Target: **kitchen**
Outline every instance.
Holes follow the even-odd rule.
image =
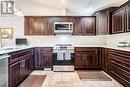
[[[38,1],[32,0],[28,0],[25,4],[25,0],[17,0],[11,2],[15,4],[13,14],[5,13],[5,11],[1,10],[0,19],[0,42],[1,46],[0,53],[0,78],[0,87],[93,87],[91,86],[100,87],[130,87],[130,68],[129,64],[130,60],[130,32],[130,22],[129,24],[130,16],[130,1],[126,0],[101,0],[97,1],[91,0],[53,0],[55,1],[47,0],[42,0]],[[1,8],[2,10],[2,3]]]

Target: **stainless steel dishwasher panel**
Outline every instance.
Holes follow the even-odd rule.
[[[8,87],[8,57],[11,57],[7,55],[0,55],[0,87]]]

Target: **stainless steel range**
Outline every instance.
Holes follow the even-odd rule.
[[[74,71],[74,46],[73,48],[72,44],[55,44],[54,48],[53,46],[53,52],[54,56],[53,59],[54,57],[53,62],[53,71]]]

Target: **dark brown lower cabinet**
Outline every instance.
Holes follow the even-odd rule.
[[[53,63],[52,59],[53,61],[52,55],[53,57],[52,53],[45,53],[47,54],[43,54],[43,59],[44,57],[43,62],[43,67],[46,68],[52,68],[53,64]]]
[[[110,60],[109,53],[109,49],[105,48],[102,48],[102,68],[105,72],[109,74],[110,72]]]
[[[20,81],[23,81],[30,73],[29,64],[30,60],[29,62],[30,58],[31,57],[27,57],[27,58],[22,60],[21,62],[20,73]]]
[[[33,68],[33,49],[26,49],[28,50],[24,50],[16,52],[10,53],[11,57],[9,59],[9,87],[17,87],[28,75],[32,72]]]
[[[42,68],[43,65],[43,61],[42,63],[43,60],[42,55],[42,48],[34,48],[34,58],[35,56],[34,62],[34,66],[35,70],[43,70],[43,66]]]
[[[97,48],[86,48],[82,47],[84,48],[78,47],[76,47],[75,50],[75,69],[99,69],[100,67],[100,60],[97,53],[98,53],[97,50],[98,52]]]
[[[75,69],[80,69],[91,70],[95,69],[96,70],[102,70],[118,81],[126,87],[130,87],[130,52],[118,50],[111,49],[105,48],[86,47],[76,47],[75,50]],[[11,57],[9,59],[9,87],[17,87],[31,72],[34,68],[40,70],[40,69],[42,70],[45,68],[52,68],[53,64],[53,51],[52,47],[41,47],[37,48],[34,48],[34,52],[33,51],[33,49],[29,49],[16,52],[10,53]],[[33,53],[34,53],[34,57],[33,58]],[[33,59],[34,58],[36,59]]]
[[[10,65],[9,68],[10,68],[9,73],[9,87],[16,87],[20,82],[20,73],[21,61],[19,61],[15,63]]]
[[[117,50],[110,50],[110,75],[126,87],[130,87],[130,52],[123,51]]]
[[[38,70],[43,70],[45,68],[52,68],[53,64],[53,51],[52,47],[43,47],[39,48],[35,48],[35,69]]]

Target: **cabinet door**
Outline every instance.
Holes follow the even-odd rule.
[[[34,68],[34,61],[32,56],[30,56],[29,61],[29,73],[31,73]]]
[[[82,29],[81,31],[82,27],[82,21],[80,17],[75,17],[75,20],[73,28],[73,35],[82,35]]]
[[[25,35],[54,35],[54,33],[52,29],[52,28],[47,27],[50,26],[51,21],[47,19],[49,18],[45,17],[25,17],[25,24],[24,22],[25,26],[24,24],[25,28],[24,32],[25,30]]]
[[[130,5],[129,3],[126,7],[127,13],[127,31],[130,31]]]
[[[43,67],[46,68],[52,68],[53,64],[53,60],[52,62],[53,58],[53,55],[50,53],[46,53],[44,54],[43,55]]]
[[[34,66],[36,70],[38,69],[39,70],[43,70],[43,59],[42,52],[42,48],[36,48],[34,49],[35,53],[35,56],[34,61],[35,59],[34,64]]]
[[[124,7],[118,10],[113,13],[112,14],[112,31],[113,35],[115,33],[120,33],[125,32],[125,8]]]
[[[42,47],[42,52],[43,64],[43,68],[52,68],[53,64],[53,51],[51,47],[44,47],[43,49]]]
[[[99,63],[98,57],[96,57],[96,55],[94,53],[86,52],[86,58],[84,59],[85,63],[85,64],[84,68],[89,69],[97,69],[99,66],[98,62]]]
[[[21,68],[20,73],[20,80],[22,81],[28,76],[29,72],[29,58],[25,58],[27,59],[21,60],[21,65],[20,70]]]
[[[110,72],[110,62],[109,53],[109,49],[104,49],[106,48],[102,49],[102,68],[105,72],[109,74]]]
[[[54,35],[54,23],[55,21],[53,17],[48,17],[47,20],[48,24],[47,28],[48,30],[47,31],[47,35]]]
[[[84,61],[86,57],[86,54],[83,52],[78,52],[77,54],[76,52],[75,61],[75,68],[78,69],[83,69],[85,66],[84,67],[85,61]]]
[[[96,54],[96,49],[92,48],[76,48],[75,53],[75,68],[78,69],[98,69],[100,67],[99,62],[98,54]]]
[[[17,87],[17,86],[20,82],[20,66],[21,66],[20,62],[17,62],[11,65],[9,65],[9,87]]]
[[[102,69],[105,70],[105,57],[107,56],[104,48],[102,50]]]
[[[104,35],[109,34],[109,25],[110,27],[109,23],[109,19],[110,21],[109,16],[110,13],[107,11],[103,11],[105,12],[100,12],[96,14],[96,33],[99,35]]]
[[[84,17],[86,18],[82,18],[82,35],[95,35],[96,33],[96,22],[95,24],[96,20],[95,22],[95,17]]]

